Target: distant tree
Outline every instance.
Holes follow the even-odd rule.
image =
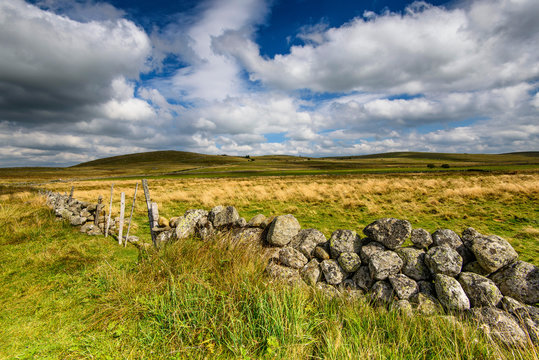
[[[246,155],[245,157],[246,159],[250,159],[250,155]]]
[[[436,167],[435,164],[430,163],[426,166],[431,169]]]
[[[449,164],[448,164],[442,164],[441,167],[446,169],[451,167],[450,166]]]

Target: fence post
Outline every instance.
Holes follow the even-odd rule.
[[[111,189],[110,202],[109,211],[106,224],[105,237],[109,236],[108,235],[109,228],[111,219],[112,206],[113,200],[113,190],[114,184],[111,185]]]
[[[152,210],[152,205],[149,192],[147,180],[143,178],[142,183],[143,187],[147,206],[149,222],[151,236],[154,247],[157,249],[156,237],[152,227],[154,222]]]
[[[126,246],[129,236],[130,229],[131,225],[132,218],[135,206],[136,197],[137,193],[138,185],[138,181],[136,184],[133,201],[132,207],[129,219],[127,231],[126,235],[126,239],[124,243],[124,247]]]
[[[120,245],[122,245],[123,237],[122,239],[123,233],[124,218],[125,206],[125,193],[123,192],[121,192],[121,196],[120,213],[119,232],[118,238],[119,244]]]
[[[68,199],[68,203],[71,202],[72,198],[73,200],[74,186],[72,186],[70,192],[69,198]]]

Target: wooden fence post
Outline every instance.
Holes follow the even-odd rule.
[[[119,244],[120,245],[122,245],[123,237],[122,239],[123,233],[124,218],[125,206],[125,193],[123,192],[121,192],[121,196],[120,213],[119,232],[118,238]]]
[[[134,211],[136,198],[138,186],[138,181],[136,184],[133,201],[132,207],[129,219],[127,231],[126,236],[126,240],[124,243],[124,247],[125,247],[128,241],[131,224],[133,213]]]
[[[152,227],[154,222],[152,211],[152,205],[149,192],[147,180],[143,178],[142,183],[143,187],[147,206],[149,222],[151,236],[154,247],[157,249],[156,237]]]
[[[72,186],[70,192],[69,198],[68,199],[68,203],[71,202],[72,198],[73,200],[74,186]]]
[[[111,189],[110,202],[109,211],[106,224],[105,237],[109,236],[108,235],[109,228],[111,219],[112,206],[113,200],[113,190],[114,184],[111,185]]]

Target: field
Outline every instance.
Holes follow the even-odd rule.
[[[87,237],[63,222],[58,222],[29,185],[68,193],[73,184],[76,199],[94,201],[100,193],[108,200],[110,185],[114,181],[116,212],[119,207],[119,193],[125,190],[129,204],[141,174],[148,174],[152,200],[159,203],[161,215],[172,218],[191,208],[209,209],[217,204],[234,205],[247,220],[258,213],[267,215],[294,214],[304,228],[316,227],[328,237],[335,228],[359,230],[376,219],[388,216],[407,219],[415,226],[432,231],[445,227],[459,232],[469,225],[486,234],[498,234],[511,242],[523,260],[539,265],[539,172],[533,155],[511,155],[507,163],[482,158],[480,162],[468,155],[423,156],[407,158],[402,154],[376,158],[328,159],[324,160],[276,157],[250,159],[223,157],[163,165],[151,159],[147,163],[127,162],[123,168],[115,162],[91,164],[65,169],[11,169],[0,176],[0,225],[0,358],[155,358],[159,359],[224,358],[294,358],[497,359],[538,359],[538,347],[522,350],[508,349],[485,338],[475,325],[458,315],[418,316],[410,317],[371,306],[366,300],[328,299],[307,289],[291,289],[268,283],[263,274],[264,264],[255,254],[226,242],[204,242],[194,239],[175,244],[158,253],[139,252],[135,247],[120,248],[112,238]],[[134,233],[148,241],[145,204],[139,186]],[[319,164],[301,168],[301,163]],[[190,169],[185,175],[178,168]],[[274,171],[288,176],[273,176]]]

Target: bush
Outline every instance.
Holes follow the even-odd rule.
[[[434,168],[437,167],[433,164],[430,163],[426,166],[429,168]]]
[[[442,164],[441,167],[446,169],[451,167],[450,166],[449,164],[448,164]]]

